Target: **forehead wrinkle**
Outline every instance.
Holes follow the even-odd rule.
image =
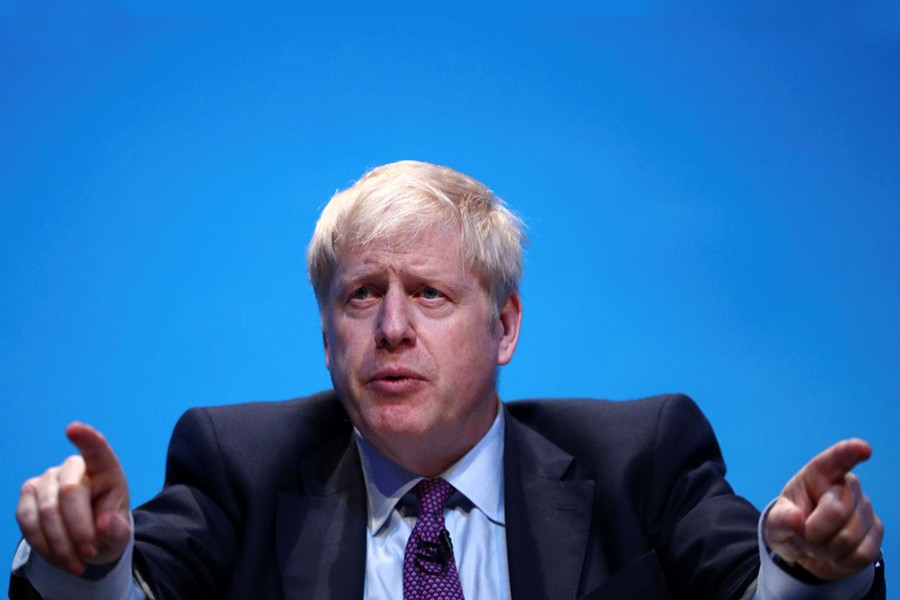
[[[464,270],[448,273],[444,264],[434,264],[441,261],[440,256],[428,253],[387,250],[379,250],[371,252],[364,252],[361,261],[357,262],[351,267],[344,269],[343,274],[352,278],[369,276],[384,273],[402,275],[411,275],[418,278],[431,279],[459,279],[458,275],[466,275]]]
[[[473,280],[484,289],[482,278],[475,270],[471,269],[461,251],[456,252],[457,261],[447,260],[447,252],[437,245],[431,245],[427,248],[416,247],[415,244],[386,244],[377,241],[367,249],[357,249],[344,254],[339,260],[335,280],[341,284],[366,279],[375,279],[397,275],[401,279],[408,277],[425,282],[434,282],[449,290],[460,290],[473,288]],[[347,261],[351,255],[356,255],[358,260]],[[348,267],[349,262],[354,263]]]

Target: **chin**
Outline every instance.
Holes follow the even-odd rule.
[[[391,405],[378,408],[373,424],[382,435],[399,435],[415,437],[429,435],[433,428],[432,424],[428,423],[414,407],[406,405]]]

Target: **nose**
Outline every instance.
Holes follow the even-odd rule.
[[[382,299],[379,315],[379,320],[376,335],[376,347],[392,351],[405,346],[411,346],[415,344],[416,336],[410,300],[402,290],[395,288],[390,288]]]

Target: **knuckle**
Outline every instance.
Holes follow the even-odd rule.
[[[834,536],[833,540],[833,544],[839,547],[851,549],[855,542],[856,541],[852,533],[849,529],[843,529]]]
[[[60,498],[64,500],[70,498],[82,489],[83,486],[77,482],[66,482],[60,484],[59,489],[59,494]]]
[[[38,495],[43,490],[51,486],[55,485],[57,471],[54,469],[49,469],[43,473],[26,481],[23,487],[32,490]]]
[[[58,503],[53,499],[48,498],[41,501],[38,506],[38,513],[41,519],[46,519],[55,518],[58,513]]]
[[[845,556],[853,552],[857,547],[860,539],[847,529],[841,531],[834,537],[829,545],[832,556]]]
[[[64,465],[65,463],[74,464],[83,464],[84,462],[83,457],[79,454],[75,453],[70,455],[64,460]]]
[[[38,530],[36,519],[36,516],[33,510],[16,510],[16,520],[20,529],[25,536],[27,538],[36,534]]]
[[[870,500],[867,496],[863,496],[860,505],[862,510],[866,513],[875,514]]]
[[[28,523],[34,519],[35,513],[33,506],[26,506],[21,503],[17,506],[15,514],[17,522],[21,525],[24,523]]]
[[[884,526],[881,520],[877,516],[872,528],[878,540],[879,545],[881,540],[883,538],[884,530]]]
[[[820,504],[823,513],[834,519],[839,519],[847,515],[852,505],[848,504],[846,495],[838,491],[830,491],[824,495]]]
[[[872,562],[881,554],[881,535],[874,529],[868,531],[864,538],[861,540],[854,553],[859,557],[859,561],[863,563],[863,566]]]
[[[867,553],[857,550],[849,555],[843,562],[845,567],[854,570],[861,570],[870,564],[873,560]]]
[[[77,454],[73,454],[66,458],[62,465],[64,468],[76,470],[82,470],[85,466],[85,462],[82,456]]]

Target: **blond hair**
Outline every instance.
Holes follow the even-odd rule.
[[[447,167],[416,161],[399,161],[372,169],[348,189],[335,193],[322,212],[307,250],[308,273],[321,311],[325,308],[334,271],[342,253],[363,248],[374,242],[387,241],[398,244],[412,240],[418,232],[433,226],[459,228],[465,261],[483,280],[495,317],[511,294],[517,291],[522,271],[523,222],[505,205],[504,201],[475,179]]]

